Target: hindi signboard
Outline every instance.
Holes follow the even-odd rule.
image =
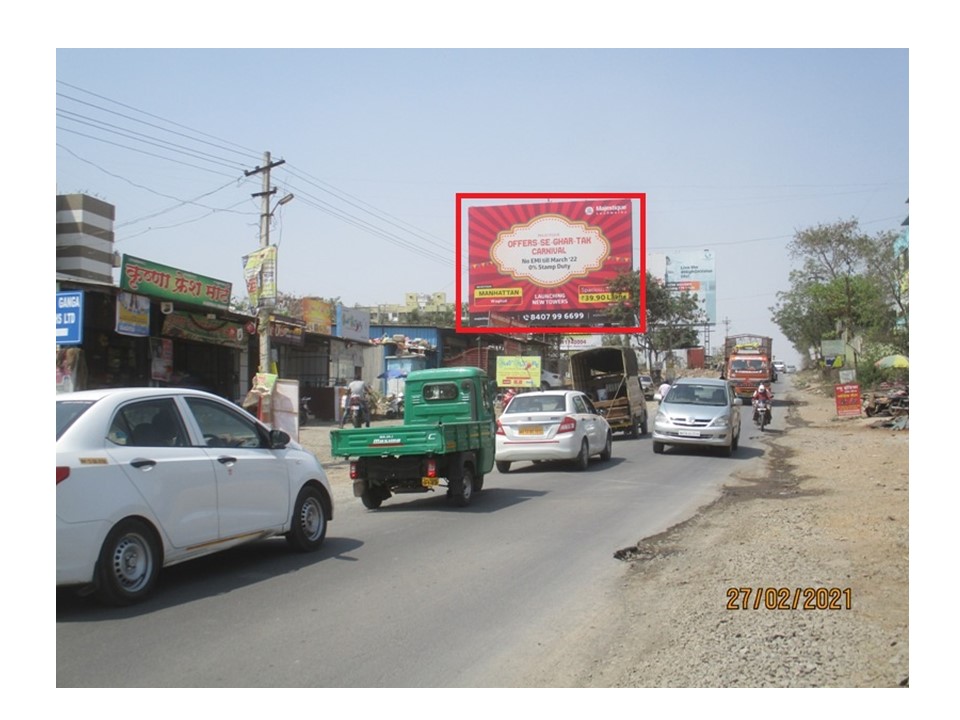
[[[835,385],[835,399],[837,414],[840,417],[859,417],[861,414],[861,409],[862,405],[860,385],[856,383],[843,384]]]

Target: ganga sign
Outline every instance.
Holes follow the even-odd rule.
[[[857,417],[861,416],[861,409],[862,405],[860,387],[859,383],[848,383],[844,384],[835,385],[835,398],[837,413],[838,417],[846,417],[850,416]]]
[[[56,345],[73,345],[82,344],[83,308],[83,291],[77,291],[56,292]]]

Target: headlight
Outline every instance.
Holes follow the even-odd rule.
[[[659,409],[654,420],[655,423],[669,423],[670,421],[669,417],[666,413]]]
[[[729,427],[730,424],[728,416],[724,415],[718,417],[711,421],[710,426],[716,428],[722,428]]]

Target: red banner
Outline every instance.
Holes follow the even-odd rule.
[[[862,405],[860,384],[855,383],[835,385],[835,398],[837,413],[838,416],[843,417],[851,416],[858,417],[861,415],[861,409]]]
[[[497,331],[493,318],[509,318],[511,327],[517,325],[555,332],[608,332],[642,331],[638,328],[610,327],[605,330],[596,327],[610,325],[609,304],[629,301],[629,293],[612,293],[608,284],[620,274],[633,270],[635,198],[640,200],[640,243],[641,273],[643,278],[643,222],[645,196],[640,194],[613,197],[586,195],[560,202],[554,200],[557,196],[509,196],[546,199],[526,204],[477,206],[468,208],[468,308],[472,319],[487,318],[488,331]],[[635,311],[642,326],[643,311],[637,307]],[[458,195],[458,200],[481,196]],[[475,328],[461,328],[467,331],[482,332]]]

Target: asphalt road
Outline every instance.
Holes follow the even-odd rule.
[[[57,591],[57,687],[525,687],[546,655],[569,642],[569,629],[614,595],[626,568],[613,553],[680,522],[717,496],[725,478],[762,454],[746,407],[740,450],[730,459],[697,448],[654,455],[649,437],[615,440],[613,459],[605,464],[594,458],[586,473],[557,464],[517,464],[509,474],[491,473],[471,506],[462,510],[448,505],[443,494],[394,496],[377,511],[367,511],[357,498],[340,502],[322,551],[306,555],[291,553],[283,540],[264,541],[162,571],[157,592],[145,604],[116,610]],[[783,418],[774,415],[773,432]]]

